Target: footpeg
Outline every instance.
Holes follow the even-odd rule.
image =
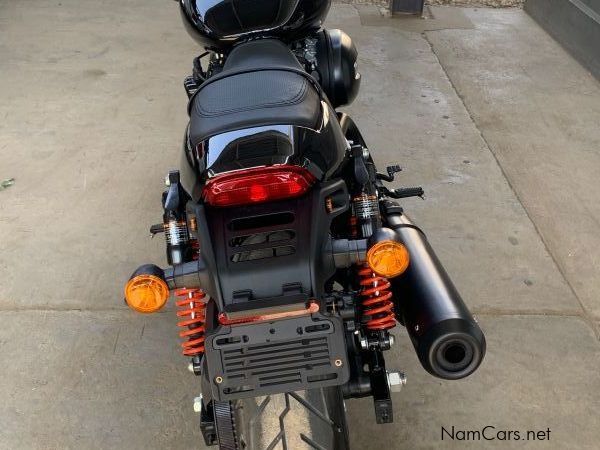
[[[392,198],[397,199],[413,197],[419,197],[423,199],[424,191],[422,187],[415,187],[392,189],[388,189],[384,187],[383,190],[383,195]]]
[[[424,195],[424,191],[422,187],[411,187],[409,188],[404,188],[394,189],[393,191],[396,196],[395,198],[421,197],[421,199]]]
[[[189,76],[184,79],[184,87],[188,97],[188,99],[190,98],[196,93],[200,86],[200,84],[193,76]]]

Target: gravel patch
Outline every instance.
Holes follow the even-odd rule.
[[[358,4],[364,4],[382,6],[388,6],[389,4],[389,0],[334,0],[334,3]]]
[[[427,0],[426,3],[430,5],[441,5],[464,6],[476,6],[500,8],[505,7],[520,7],[524,4],[525,0]],[[368,4],[387,7],[389,6],[390,0],[333,0],[337,3],[358,4]]]
[[[442,5],[465,6],[481,6],[498,8],[509,7],[520,7],[524,4],[525,0],[428,0],[426,4],[435,5]]]

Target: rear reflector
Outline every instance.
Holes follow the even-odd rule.
[[[229,318],[226,313],[220,313],[218,317],[219,323],[222,325],[236,325],[260,322],[273,321],[314,314],[319,311],[319,304],[313,301],[304,309],[274,313],[266,313],[258,315],[244,317],[232,319]]]
[[[242,170],[227,174],[217,176],[208,181],[203,191],[204,200],[212,206],[225,207],[260,203],[297,197],[306,193],[315,181],[315,177],[305,169],[297,166],[285,165],[261,167]]]

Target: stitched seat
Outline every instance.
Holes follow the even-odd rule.
[[[246,128],[279,124],[293,125],[315,129],[319,128],[321,117],[320,96],[309,75],[305,73],[291,51],[281,42],[274,40],[261,40],[242,44],[231,52],[221,73],[205,82],[191,100],[190,107],[190,139],[193,146],[209,137],[226,132]]]

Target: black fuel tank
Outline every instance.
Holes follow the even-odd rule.
[[[236,40],[245,38],[255,34],[266,34],[284,39],[296,39],[311,31],[318,30],[322,25],[331,5],[331,0],[180,0],[180,8],[183,21],[188,32],[196,41],[206,48],[215,49],[224,49],[233,44]]]

